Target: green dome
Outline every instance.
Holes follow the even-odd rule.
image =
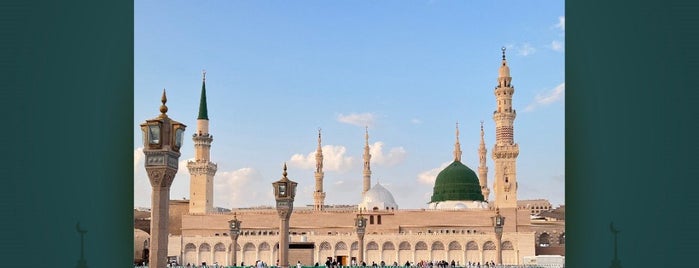
[[[475,172],[460,162],[458,161],[454,161],[439,173],[436,179],[432,197],[431,198],[431,203],[445,201],[484,201],[484,199],[478,178]]]

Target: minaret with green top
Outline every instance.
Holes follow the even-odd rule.
[[[196,132],[194,133],[193,138],[195,149],[195,159],[186,163],[191,176],[190,183],[190,197],[189,212],[196,214],[205,214],[213,211],[213,184],[214,176],[217,170],[217,165],[210,161],[210,149],[213,137],[209,132],[209,122],[206,98],[206,71],[202,72],[202,86]]]

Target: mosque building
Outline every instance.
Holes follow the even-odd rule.
[[[481,121],[478,173],[462,163],[458,123],[456,127],[456,138],[453,161],[437,175],[428,207],[420,209],[400,209],[389,189],[379,183],[371,184],[371,159],[368,128],[365,134],[362,200],[356,204],[344,206],[329,206],[325,204],[322,140],[321,131],[318,132],[318,146],[316,151],[315,188],[313,195],[313,206],[295,208],[290,219],[290,263],[295,264],[298,260],[307,267],[316,263],[323,265],[329,258],[345,265],[355,262],[398,264],[440,261],[454,262],[460,265],[495,261],[498,249],[502,252],[502,264],[523,264],[524,257],[545,254],[564,255],[565,231],[564,210],[551,211],[551,204],[544,200],[517,200],[517,160],[519,148],[514,139],[514,122],[517,112],[512,108],[513,88],[504,48],[495,93],[497,104],[493,116],[496,137],[491,156],[494,161],[493,201],[488,199],[491,191],[488,187],[484,130]],[[213,208],[213,182],[217,167],[209,158],[213,137],[210,132],[206,99],[206,81],[204,75],[196,130],[194,134],[195,158],[186,164],[190,174],[190,200],[172,200],[170,204],[170,219],[168,257],[182,264],[253,265],[258,259],[273,266],[277,261],[279,242],[279,217],[275,208],[245,208],[221,213]],[[353,221],[360,215],[367,218],[363,260],[358,259],[359,241]],[[141,258],[143,249],[147,244],[147,233],[137,230],[135,234],[136,258]],[[235,246],[229,234],[229,221],[235,217],[242,222],[240,235]],[[505,217],[500,249],[498,248],[493,219],[498,214]],[[532,212],[549,212],[546,216],[532,217]],[[235,250],[236,264],[231,260]]]

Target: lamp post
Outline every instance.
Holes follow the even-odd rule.
[[[177,172],[180,154],[179,150],[182,145],[185,125],[169,118],[166,113],[168,109],[166,105],[167,100],[165,90],[163,90],[160,109],[161,114],[153,119],[149,119],[144,123],[140,125],[143,133],[143,140],[145,159],[145,167],[152,187],[151,202],[151,237],[149,255],[149,267],[158,268],[166,268],[167,260],[168,236],[169,202],[170,187]]]
[[[505,221],[505,217],[501,216],[499,212],[499,208],[497,209],[496,210],[496,214],[493,218],[492,216],[497,242],[497,264],[501,265],[502,263],[502,238],[503,228]]]
[[[366,223],[367,219],[362,216],[361,211],[360,212],[356,218],[355,221],[355,227],[357,235],[359,240],[358,251],[358,258],[357,262],[359,266],[364,260],[364,234],[365,236]]]
[[[231,257],[232,266],[237,266],[237,240],[239,236],[240,233],[240,229],[241,221],[237,219],[237,216],[234,212],[234,219],[231,220],[227,222],[229,222],[229,226],[230,236],[232,240],[232,247],[231,245],[232,253],[232,259]]]
[[[297,183],[292,181],[287,178],[287,167],[285,162],[283,169],[283,176],[279,181],[273,182],[274,194],[276,202],[276,207],[280,220],[280,230],[279,253],[279,267],[284,268],[289,268],[288,255],[289,233],[289,220],[293,210],[293,205]]]

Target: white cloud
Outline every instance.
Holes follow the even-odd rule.
[[[386,155],[383,150],[384,142],[378,141],[370,145],[371,163],[379,165],[392,166],[402,162],[406,158],[407,153],[403,147],[395,147],[390,149]]]
[[[422,120],[421,120],[417,118],[413,118],[415,119],[411,119],[411,123],[414,124],[422,124]]]
[[[548,91],[541,94],[537,94],[534,101],[525,108],[525,112],[532,111],[541,106],[545,106],[555,102],[560,101],[564,99],[565,89],[565,83],[561,83],[553,89]]]
[[[434,185],[434,183],[438,174],[452,162],[446,162],[442,164],[439,167],[422,172],[418,174],[418,182],[429,185]]]
[[[252,168],[242,168],[234,171],[217,172],[214,181],[214,206],[227,208],[248,207],[263,205],[271,205],[271,200],[274,200],[271,185],[268,181],[264,179],[258,171]]]
[[[522,56],[527,56],[532,54],[536,52],[536,49],[529,44],[528,43],[524,43],[523,45],[518,48],[518,54]]]
[[[550,46],[552,50],[556,51],[561,52],[564,50],[564,46],[563,42],[555,40],[553,42],[552,40],[551,46]]]
[[[375,119],[373,114],[371,113],[362,113],[360,114],[354,113],[347,115],[340,114],[337,118],[338,121],[344,123],[363,127],[366,126],[373,126],[374,124]]]
[[[535,48],[528,43],[523,43],[521,44],[511,44],[506,46],[508,50],[509,51],[513,51],[517,52],[518,55],[523,56],[528,56],[533,54],[536,52],[536,48]]]
[[[565,31],[565,16],[562,16],[558,17],[559,22],[554,26],[554,27],[559,29],[563,31]]]
[[[348,171],[352,166],[353,162],[353,158],[349,156],[346,156],[346,147],[337,145],[326,145],[322,147],[323,153],[323,167],[324,171]],[[289,161],[289,166],[304,169],[314,169],[316,164],[315,155],[315,150],[306,155],[298,154],[292,155]]]

